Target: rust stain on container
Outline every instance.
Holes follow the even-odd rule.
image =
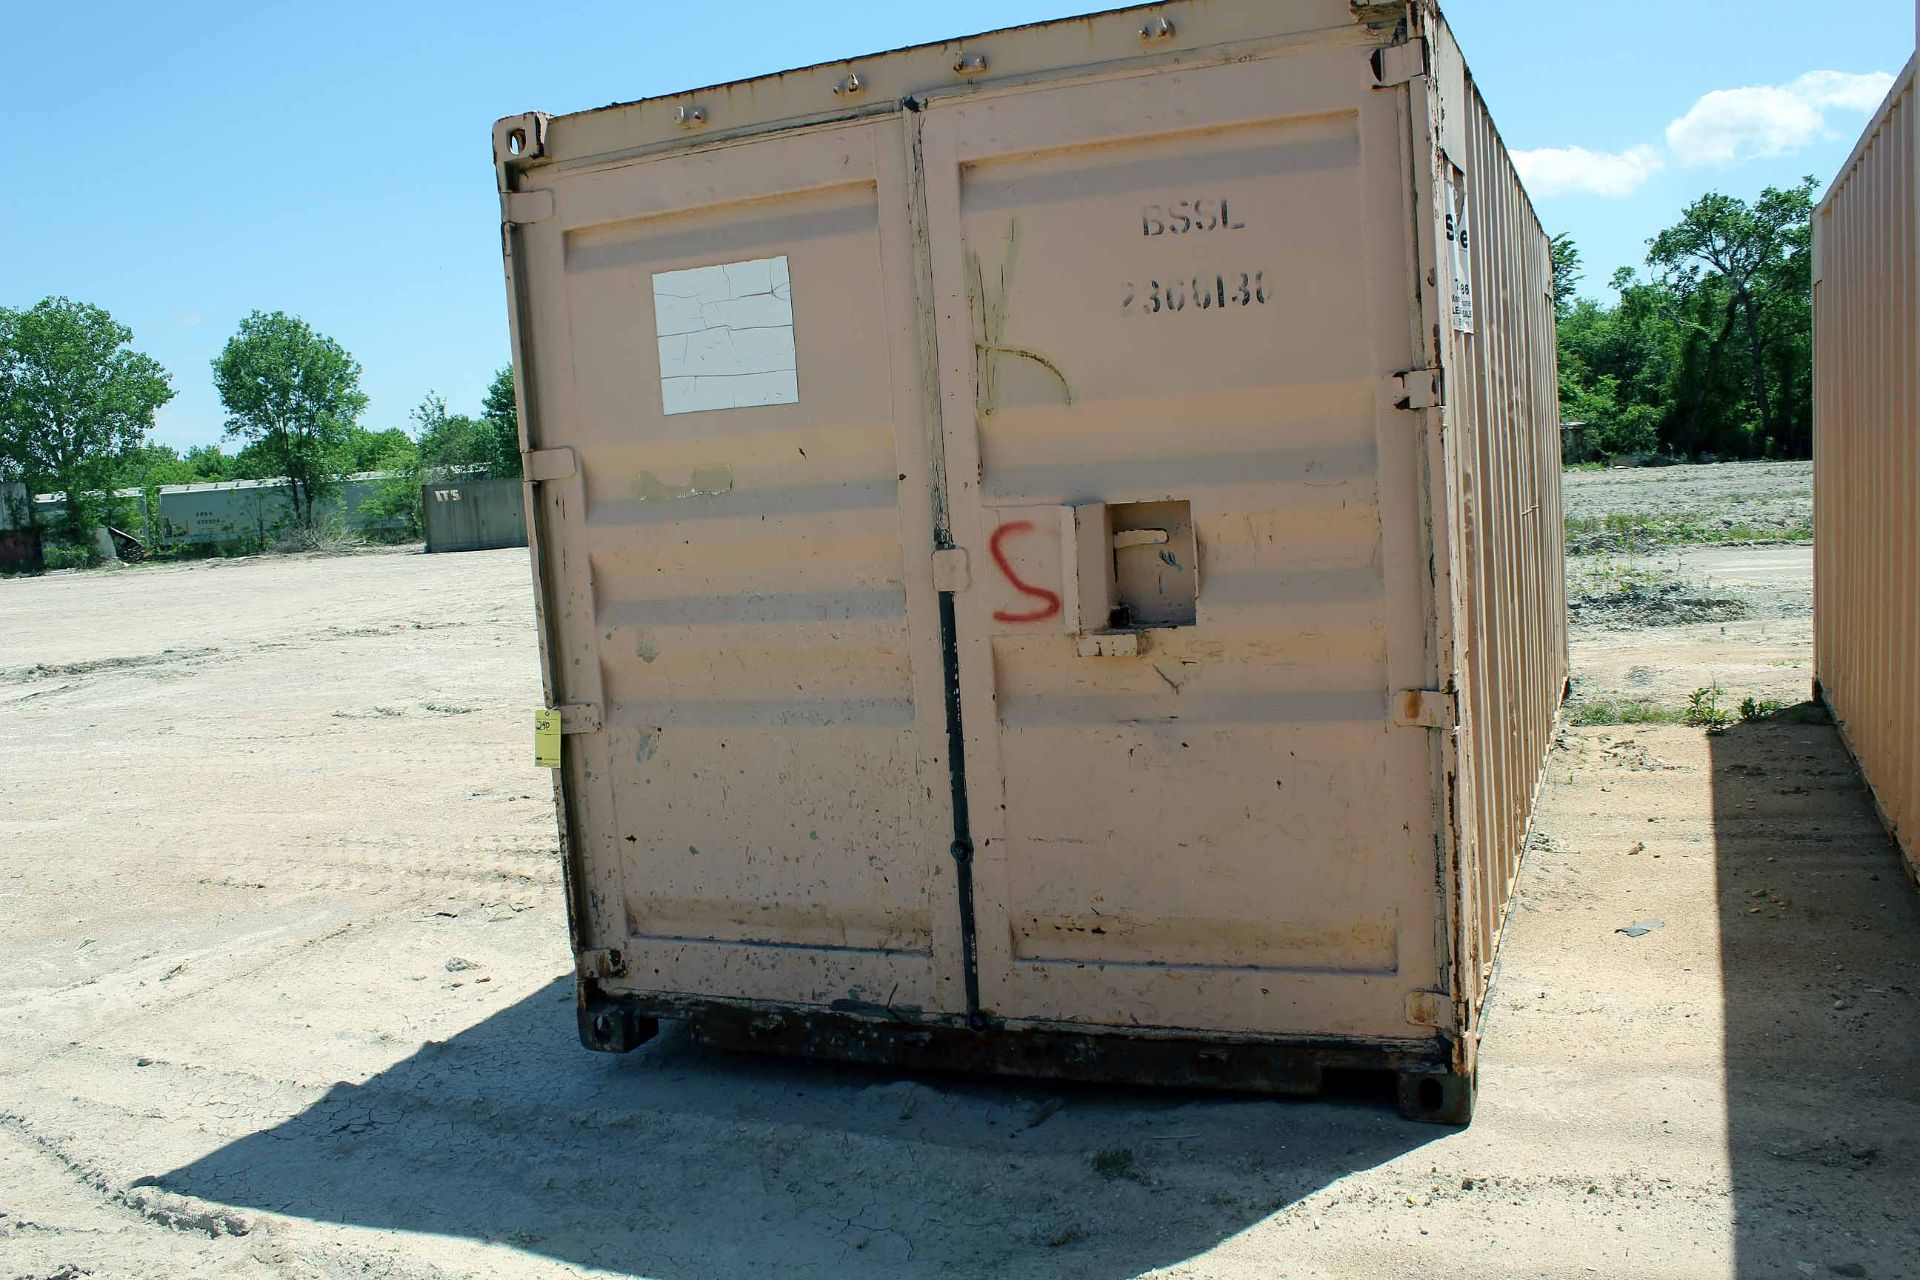
[[[1916,153],[1916,68],[1911,59],[1814,215],[1815,686],[1868,781],[1881,816],[1903,849],[1911,875],[1920,863],[1920,616],[1920,291]]]
[[[1439,12],[1424,2],[1178,0],[860,59],[857,102],[844,61],[695,95],[710,114],[696,134],[647,109],[511,117],[495,127],[508,271],[526,449],[575,460],[534,485],[534,562],[549,699],[600,708],[603,728],[570,740],[559,785],[576,951],[619,953],[622,968],[583,967],[581,1036],[593,1048],[628,1049],[666,1015],[748,1048],[1030,1073],[1299,1090],[1333,1066],[1395,1070],[1409,1114],[1460,1121],[1471,1105],[1478,1014],[1566,675],[1551,273],[1546,241]]]

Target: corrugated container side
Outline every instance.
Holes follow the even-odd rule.
[[[1470,994],[1476,1022],[1524,849],[1568,673],[1556,330],[1550,244],[1494,123],[1444,24],[1434,24],[1436,83],[1440,99],[1442,244],[1451,229],[1464,238],[1459,254],[1445,253],[1442,276],[1452,285],[1453,263],[1465,264],[1471,299],[1465,324],[1455,319],[1452,290],[1441,290],[1448,425],[1447,460],[1453,492],[1454,655],[1460,722],[1455,796],[1460,888],[1460,987]]]
[[[1920,389],[1915,385],[1920,354],[1920,242],[1916,242],[1915,63],[1911,60],[1814,216],[1815,660],[1817,686],[1872,789],[1881,814],[1914,868],[1920,849],[1913,834],[1920,817],[1920,570]]]

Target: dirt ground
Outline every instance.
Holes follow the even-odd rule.
[[[712,1054],[673,1034],[625,1058],[586,1053],[575,1040],[548,777],[530,764],[529,711],[539,701],[525,552],[238,561],[0,582],[0,721],[8,748],[0,778],[0,1276],[449,1277],[649,1276],[685,1280],[779,1277],[1755,1277],[1920,1275],[1920,906],[1829,725],[1768,719],[1712,736],[1681,726],[1568,728],[1555,749],[1492,1000],[1477,1119],[1463,1131],[1409,1124],[1376,1095],[1276,1101],[944,1078]],[[1578,630],[1573,659],[1584,686],[1676,697],[1716,676],[1733,692],[1806,697],[1807,619],[1785,606],[1725,623]],[[1692,563],[1727,592],[1794,592],[1805,554],[1789,550]]]
[[[1571,471],[1564,476],[1563,492],[1566,517],[1576,522],[1619,516],[1670,518],[1690,515],[1717,532],[1739,527],[1752,529],[1754,541],[1808,536],[1812,514],[1812,463],[1804,462],[1742,463]]]

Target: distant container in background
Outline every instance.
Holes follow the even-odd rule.
[[[0,482],[0,573],[39,573],[44,567],[42,536],[39,528],[34,524],[31,499],[25,484],[18,481]]]
[[[1904,851],[1911,874],[1920,866],[1920,595],[1920,228],[1916,228],[1917,147],[1915,62],[1911,59],[1814,215],[1815,670],[1817,695],[1825,702],[1864,773],[1883,819]]]
[[[674,1016],[709,1043],[901,1064],[1307,1092],[1336,1068],[1393,1071],[1409,1115],[1460,1122],[1470,1109],[1480,1013],[1567,676],[1556,354],[1549,245],[1447,27],[1431,4],[1298,0],[1185,0],[971,37],[565,117],[511,116],[495,126],[545,686],[560,721],[558,787],[584,1043],[625,1051]]]
[[[423,521],[427,553],[469,551],[526,546],[525,485],[518,477],[430,483],[423,486]]]

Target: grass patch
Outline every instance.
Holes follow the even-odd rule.
[[[1664,706],[1649,698],[1604,697],[1576,698],[1570,701],[1567,708],[1568,723],[1586,727],[1620,725],[1677,725],[1685,722],[1685,713],[1682,709]]]
[[[1604,694],[1592,696],[1575,695],[1565,706],[1566,724],[1579,727],[1598,727],[1640,725],[1681,725],[1705,729],[1711,734],[1720,734],[1737,723],[1812,724],[1831,722],[1825,708],[1816,703],[1786,704],[1776,699],[1743,697],[1736,708],[1725,688],[1717,682],[1693,690],[1684,706],[1667,706],[1649,698]]]
[[[1565,523],[1568,554],[1587,554],[1606,551],[1641,552],[1667,547],[1765,543],[1811,542],[1813,535],[1812,519],[1795,516],[1771,520],[1742,518],[1696,510],[1665,513],[1614,512],[1599,516],[1569,517]]]

